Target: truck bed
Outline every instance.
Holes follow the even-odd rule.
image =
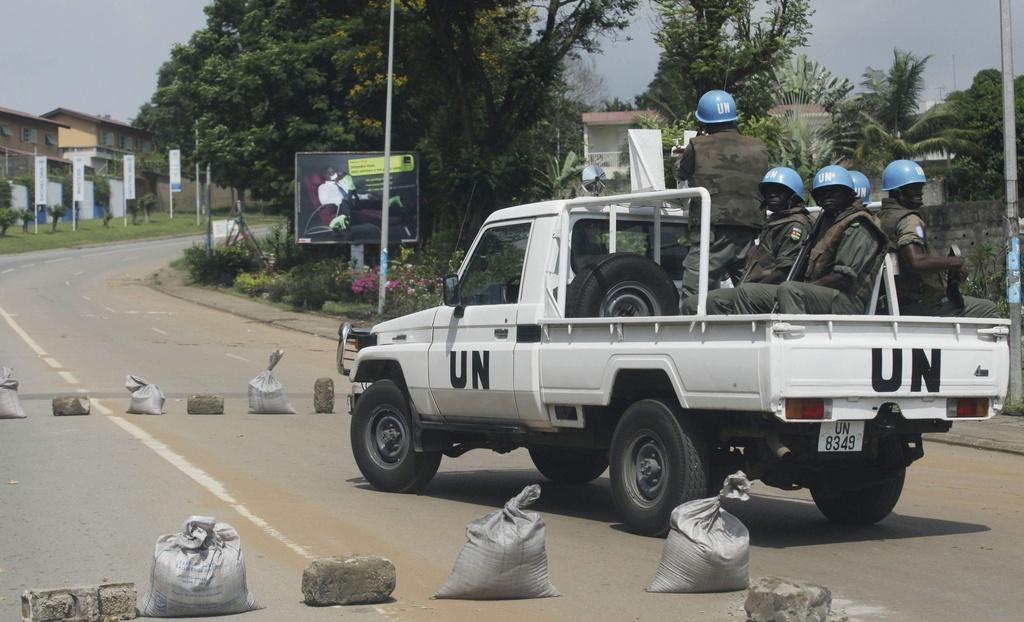
[[[688,317],[541,319],[542,337],[539,352],[539,384],[543,402],[550,404],[608,405],[617,373],[630,369],[661,370],[667,375],[684,409],[766,412],[786,422],[786,400],[797,398],[826,398],[826,420],[872,419],[883,405],[894,404],[906,419],[957,419],[956,399],[977,398],[988,400],[977,419],[991,418],[1007,391],[1009,320],[995,319],[887,316],[785,315],[780,314]]]

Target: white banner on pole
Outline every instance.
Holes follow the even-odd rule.
[[[131,200],[136,198],[135,187],[135,155],[125,155],[123,161],[123,179],[125,186],[125,200]]]
[[[47,188],[48,184],[47,173],[47,156],[35,156],[35,205],[47,205]]]
[[[72,158],[73,168],[73,187],[72,200],[78,202],[83,202],[85,199],[85,180],[84,176],[85,162],[83,156],[75,156]]]
[[[170,186],[171,192],[181,192],[181,174],[180,149],[173,149],[169,151],[169,168]]]

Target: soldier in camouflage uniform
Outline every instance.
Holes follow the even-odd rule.
[[[692,187],[705,187],[712,198],[708,285],[709,289],[715,289],[728,274],[736,283],[740,277],[754,239],[764,223],[764,213],[758,205],[758,172],[768,169],[768,149],[759,139],[740,135],[736,128],[737,115],[735,101],[725,91],[710,91],[702,96],[698,104],[696,116],[706,134],[691,139],[685,150],[672,152],[677,157],[673,170],[679,188],[686,182]],[[684,260],[681,292],[684,297],[697,293],[699,276],[699,261],[698,240],[700,232],[699,203],[691,202],[689,223],[692,248]]]
[[[810,231],[810,218],[803,201],[804,187],[803,181],[795,170],[785,167],[776,167],[766,173],[759,187],[762,198],[761,209],[772,212],[760,233],[758,245],[749,253],[741,288],[757,283],[780,283],[785,280]],[[734,313],[734,305],[737,288],[724,288],[709,292],[706,304],[706,313],[714,315]],[[682,304],[682,315],[696,314],[697,295],[686,297]]]
[[[876,220],[856,197],[852,179],[846,170],[837,166],[828,166],[816,172],[811,194],[822,208],[819,218],[828,218],[822,224],[827,227],[811,249],[804,277],[807,282],[788,281],[779,286],[761,285],[740,288],[736,298],[736,312],[743,314],[770,313],[777,306],[780,313],[799,314],[863,314],[878,270],[888,247],[887,240]]]
[[[999,318],[998,307],[991,301],[962,295],[955,301],[949,299],[943,276],[948,270],[956,270],[966,275],[966,263],[960,257],[943,257],[930,255],[926,239],[926,226],[919,210],[923,203],[923,188],[926,178],[920,166],[910,160],[897,160],[888,165],[883,174],[883,190],[889,191],[889,197],[884,199],[877,215],[892,245],[898,249],[899,273],[895,278],[900,314],[907,315],[954,317],[976,317]]]

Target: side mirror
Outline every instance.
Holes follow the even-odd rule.
[[[459,306],[460,302],[459,288],[458,287],[459,284],[457,275],[446,275],[443,279],[443,301],[446,306]]]
[[[582,174],[582,185],[585,191],[595,196],[600,194],[604,187],[607,176],[601,167],[595,164],[590,164],[583,169]]]

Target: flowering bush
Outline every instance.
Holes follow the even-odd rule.
[[[269,292],[276,279],[274,275],[261,272],[241,272],[235,279],[233,285],[233,289],[250,296],[260,296]]]

